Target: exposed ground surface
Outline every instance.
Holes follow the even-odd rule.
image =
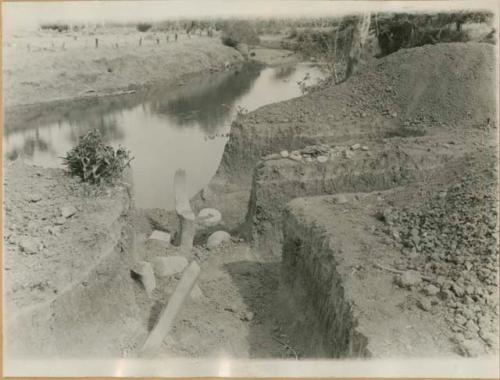
[[[224,69],[226,63],[231,64],[242,60],[241,55],[235,49],[222,45],[220,38],[195,35],[189,38],[184,34],[179,34],[179,39],[175,43],[173,34],[168,34],[170,41],[166,42],[167,34],[157,34],[118,30],[114,32],[86,34],[78,33],[39,32],[22,35],[8,36],[4,37],[3,80],[4,98],[4,106],[9,110],[11,106],[103,95],[134,89],[153,84],[170,83],[180,80],[184,76],[204,71]],[[99,39],[99,47],[95,48],[95,38]]]
[[[177,356],[216,356],[263,357],[473,355],[498,352],[498,340],[492,339],[498,319],[498,304],[493,301],[498,292],[498,248],[491,238],[496,231],[496,214],[487,206],[495,201],[491,196],[496,184],[496,135],[494,50],[490,44],[446,44],[403,50],[378,61],[341,85],[326,87],[300,98],[264,107],[235,121],[219,172],[208,188],[193,201],[195,208],[216,207],[222,212],[224,222],[215,228],[233,231],[233,241],[216,250],[205,249],[207,230],[195,238],[196,247],[192,252],[152,245],[145,239],[155,229],[176,233],[177,220],[171,214],[157,210],[135,210],[127,220],[132,226],[125,245],[121,262],[112,286],[93,280],[95,294],[83,289],[61,305],[78,305],[82,298],[101,296],[102,286],[107,289],[103,299],[135,301],[117,309],[112,316],[125,315],[122,330],[107,322],[108,308],[94,316],[102,323],[78,327],[67,336],[80,336],[79,347],[90,352],[105,339],[94,330],[90,346],[83,332],[97,325],[115,332],[132,331],[127,337],[106,340],[107,354],[134,355],[178,281],[179,275],[159,280],[151,299],[129,273],[132,262],[162,256],[183,255],[202,264],[199,291],[191,296],[162,347],[163,354]],[[6,196],[22,214],[6,214],[6,230],[17,217],[27,226],[26,179],[13,181],[18,187],[6,188]],[[401,286],[401,274],[411,269],[428,280]],[[55,352],[69,350],[72,341],[59,334],[51,344]],[[28,232],[14,229],[13,242],[6,248],[19,255],[19,238]],[[372,194],[347,195],[346,203],[326,194],[364,192]],[[57,243],[74,242],[74,235],[61,233]],[[101,306],[92,303],[82,314],[90,315]],[[280,157],[281,150],[296,151],[292,159]],[[306,146],[326,144],[318,155]],[[55,194],[60,183],[46,182]],[[73,317],[64,307],[56,315]],[[431,284],[439,290],[434,296],[427,286]],[[238,233],[256,244],[240,241]],[[46,222],[36,221],[35,232]],[[303,265],[293,264],[299,255]],[[273,241],[269,248],[259,243]],[[29,176],[31,169],[20,169]]]

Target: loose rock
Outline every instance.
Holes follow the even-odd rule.
[[[197,219],[199,223],[206,227],[209,227],[214,226],[221,222],[222,217],[220,212],[218,210],[211,208],[203,208],[199,213]]]
[[[30,237],[23,237],[19,243],[19,245],[20,249],[27,254],[33,255],[38,253],[40,245],[40,242]]]
[[[407,270],[397,277],[397,284],[403,287],[407,288],[418,285],[422,282],[422,279],[420,273],[416,271],[412,270]]]
[[[171,235],[167,232],[156,230],[149,236],[148,240],[153,240],[160,241],[166,245],[170,245],[171,237]]]
[[[318,162],[321,163],[326,163],[328,161],[328,157],[324,156],[318,156],[317,159]]]
[[[284,150],[280,152],[280,154],[282,158],[286,158],[289,157],[289,152],[285,150]]]
[[[222,244],[231,240],[231,235],[225,231],[217,231],[210,235],[207,241],[207,248],[209,249],[213,249],[218,247],[222,245]]]
[[[188,265],[188,261],[185,257],[179,256],[170,256],[168,257],[156,257],[152,260],[152,264],[154,269],[154,273],[159,277],[165,277],[172,276],[176,274],[181,273]]]
[[[61,208],[61,216],[65,218],[68,218],[74,215],[77,211],[77,209],[73,206],[66,206]]]
[[[156,282],[153,269],[150,263],[143,261],[138,262],[132,267],[131,272],[132,277],[138,279],[141,283],[145,289],[148,295],[150,295],[156,287]]]

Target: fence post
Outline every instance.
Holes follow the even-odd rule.
[[[98,48],[98,44],[99,44],[98,38],[95,38],[95,48],[97,49]]]

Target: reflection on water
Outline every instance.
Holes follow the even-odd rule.
[[[5,158],[10,159],[20,158],[28,162],[48,167],[61,167],[61,157],[74,146],[80,136],[97,127],[108,142],[116,147],[121,145],[130,150],[135,158],[132,162],[132,171],[136,206],[144,208],[173,208],[173,175],[178,168],[184,168],[188,175],[188,186],[192,196],[208,183],[218,168],[231,125],[239,106],[251,111],[261,106],[302,95],[297,82],[303,79],[306,73],[310,73],[310,80],[314,81],[323,76],[319,69],[307,64],[299,64],[294,66],[266,68],[250,64],[238,72],[229,72],[207,76],[175,90],[162,88],[157,88],[136,96],[98,99],[93,103],[79,106],[75,101],[66,112],[50,115],[51,122],[46,123],[47,117],[29,121],[31,129],[17,131],[7,126],[3,143]]]

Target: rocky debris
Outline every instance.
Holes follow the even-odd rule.
[[[34,238],[30,237],[25,237],[20,240],[19,245],[21,251],[25,253],[30,255],[37,254],[41,248],[41,244],[42,245],[40,241]]]
[[[148,295],[150,296],[156,287],[156,282],[152,265],[148,262],[140,261],[133,266],[131,270],[131,276],[141,282]]]
[[[151,240],[156,241],[162,242],[164,245],[169,246],[171,241],[171,234],[167,232],[164,231],[154,230],[150,236],[149,236],[148,240],[151,241]]]
[[[61,210],[61,216],[67,219],[68,218],[72,217],[77,211],[77,209],[73,206],[63,206]]]
[[[221,213],[217,210],[212,208],[203,208],[199,213],[197,217],[197,221],[202,225],[206,227],[211,227],[216,225],[220,223],[222,219]]]
[[[413,287],[418,285],[422,282],[422,278],[419,272],[412,270],[407,270],[397,276],[395,280],[398,285],[402,287],[407,288]]]
[[[179,256],[169,256],[167,257],[156,257],[152,259],[152,265],[154,269],[154,273],[159,277],[166,277],[175,275],[184,271],[184,270],[188,265],[188,261],[185,257]]]
[[[255,315],[254,314],[253,312],[245,312],[241,314],[240,319],[244,321],[249,322],[253,320]]]
[[[231,241],[231,236],[228,232],[224,231],[216,231],[210,235],[207,241],[207,248],[210,249],[214,249],[218,247],[227,242]]]
[[[459,351],[465,356],[474,356],[480,351],[477,346],[484,343],[484,347],[492,352],[498,349],[498,342],[485,337],[498,336],[498,261],[496,197],[493,190],[494,184],[485,179],[480,173],[467,171],[463,177],[461,182],[429,194],[425,203],[416,208],[409,207],[398,209],[386,206],[380,213],[378,218],[386,223],[386,232],[402,250],[403,267],[409,268],[396,280],[400,286],[420,292],[437,302],[437,307],[444,311],[452,331],[465,337],[467,341],[459,344]],[[417,306],[427,311],[429,305],[422,300]],[[418,277],[430,279],[423,285]],[[405,273],[413,273],[403,277]]]
[[[284,150],[280,152],[280,156],[283,158],[288,158],[289,156],[289,152],[285,150]]]
[[[355,144],[350,147],[351,150],[356,151],[354,150],[359,150],[361,147],[362,146],[358,143]]]
[[[432,284],[427,284],[423,289],[424,294],[428,295],[429,296],[435,296],[440,292],[440,288]]]
[[[417,304],[421,309],[425,311],[429,311],[432,309],[432,305],[430,300],[426,298],[425,298],[418,300]]]
[[[319,163],[326,163],[328,161],[328,157],[324,156],[319,156],[316,158]]]

